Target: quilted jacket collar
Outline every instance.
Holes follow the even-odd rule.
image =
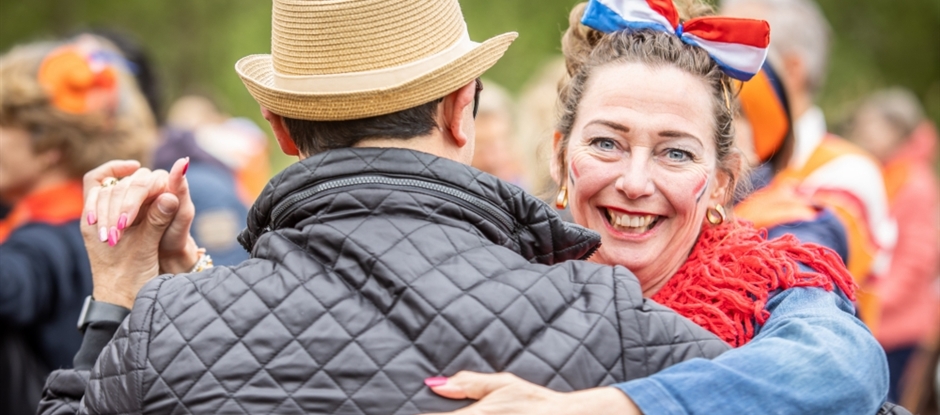
[[[518,188],[469,166],[425,153],[401,149],[373,148],[352,148],[329,151],[293,164],[272,178],[249,212],[247,227],[238,239],[250,252],[261,235],[277,228],[292,227],[309,216],[295,205],[305,206],[308,213],[311,204],[316,204],[318,195],[306,196],[310,189],[322,184],[344,179],[383,178],[433,184],[437,188],[458,193],[494,208],[500,227],[490,223],[474,223],[480,232],[493,242],[514,250],[532,262],[551,264],[572,259],[584,259],[592,254],[600,244],[600,237],[595,233],[582,227],[562,221],[548,205]],[[434,214],[450,216],[439,219],[465,221],[467,216],[453,213],[454,209],[441,209]],[[441,193],[435,203],[453,203],[454,199]],[[368,215],[373,213],[365,209],[343,213],[349,215]],[[401,191],[419,192],[419,189],[402,186]],[[416,211],[403,206],[400,213],[406,214]],[[421,192],[425,200],[429,193]]]

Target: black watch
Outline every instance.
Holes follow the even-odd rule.
[[[83,333],[89,324],[95,322],[112,322],[120,324],[131,311],[124,307],[108,303],[94,301],[93,297],[89,295],[85,300],[77,324],[78,330]]]

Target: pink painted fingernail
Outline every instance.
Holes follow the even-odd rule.
[[[106,227],[100,227],[99,230],[99,238],[101,242],[107,242],[108,240],[108,231]]]
[[[189,168],[190,162],[188,158],[187,159],[186,163],[184,166],[182,171],[182,175],[185,176],[185,175],[188,170],[188,166]]]
[[[87,221],[88,225],[93,225],[97,222],[97,218],[94,212],[89,212],[87,216]]]
[[[110,229],[108,241],[109,246],[114,247],[117,243],[119,238],[117,228],[112,226]]]
[[[128,216],[126,213],[122,213],[119,218],[119,220],[117,224],[117,230],[121,230],[125,229],[127,224]]]
[[[425,379],[424,382],[428,387],[435,387],[442,386],[446,384],[448,380],[448,378],[444,377],[431,377]]]

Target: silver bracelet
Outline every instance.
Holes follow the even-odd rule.
[[[213,263],[210,255],[207,254],[205,248],[199,248],[198,253],[199,257],[196,263],[191,270],[190,273],[200,272],[213,267]]]

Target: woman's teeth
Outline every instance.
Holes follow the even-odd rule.
[[[607,215],[610,222],[614,227],[627,232],[644,232],[648,230],[658,216],[656,215],[635,215],[615,213],[609,210],[608,209]]]

